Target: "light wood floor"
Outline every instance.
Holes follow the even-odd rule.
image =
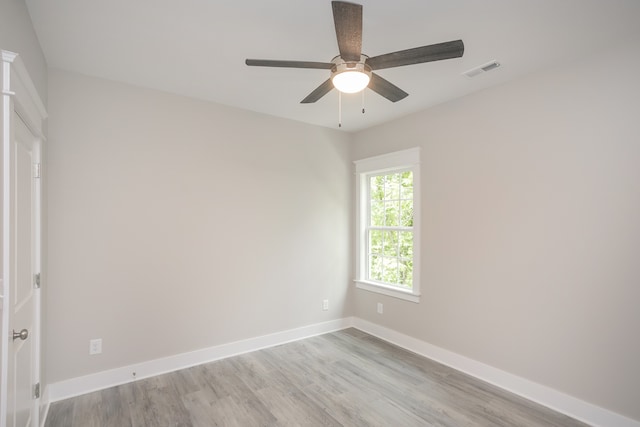
[[[428,426],[584,426],[584,424],[425,358],[399,348],[355,329],[348,329],[259,351],[57,402],[51,405],[45,427],[86,427],[243,426],[378,426],[393,427]]]

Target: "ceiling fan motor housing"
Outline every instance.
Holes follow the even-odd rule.
[[[356,62],[352,61],[346,62],[348,61],[343,60],[341,56],[335,56],[331,61],[334,65],[331,69],[332,77],[334,73],[339,73],[345,71],[358,71],[366,73],[371,73],[371,68],[366,63],[366,61],[369,57],[366,55],[362,54],[360,60]]]

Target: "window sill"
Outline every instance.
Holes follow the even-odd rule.
[[[355,280],[356,286],[358,289],[362,289],[368,291],[385,295],[404,300],[416,303],[420,302],[420,294],[415,294],[410,291],[405,291],[391,287],[372,282],[360,280]]]

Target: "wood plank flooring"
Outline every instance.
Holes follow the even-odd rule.
[[[422,426],[581,426],[585,424],[514,395],[462,373],[402,349],[355,329],[340,331],[270,348],[84,395],[51,404],[45,427],[147,427],[182,426],[186,427],[235,426],[374,426],[397,427]]]

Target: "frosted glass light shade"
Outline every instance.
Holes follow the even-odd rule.
[[[356,70],[348,70],[346,71],[340,72],[334,75],[332,79],[332,83],[337,90],[344,93],[356,93],[365,89],[368,85],[371,77],[366,73]]]

